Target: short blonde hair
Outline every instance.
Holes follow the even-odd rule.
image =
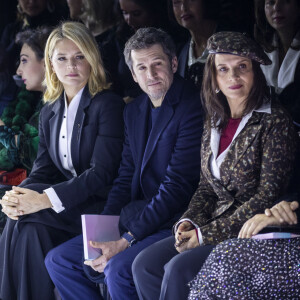
[[[44,96],[44,102],[48,102],[52,103],[58,99],[64,90],[62,83],[58,79],[52,68],[51,61],[54,50],[58,42],[64,39],[68,39],[75,43],[87,60],[91,67],[91,72],[88,81],[88,85],[89,91],[92,96],[101,91],[110,87],[110,83],[107,83],[106,76],[99,50],[94,38],[88,29],[82,24],[78,22],[64,22],[52,31],[47,41],[45,49],[45,80],[44,82],[46,89]]]

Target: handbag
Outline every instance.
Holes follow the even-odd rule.
[[[7,171],[1,170],[0,173],[0,183],[1,185],[5,185],[16,186],[20,184],[23,180],[27,178],[27,172],[25,169],[19,168],[17,168],[12,171]]]

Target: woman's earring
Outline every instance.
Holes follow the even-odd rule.
[[[217,87],[215,91],[216,93],[217,95],[220,91],[219,87],[218,89]]]

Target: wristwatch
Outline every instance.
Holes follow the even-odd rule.
[[[122,235],[122,238],[126,239],[129,244],[129,248],[130,247],[136,243],[137,242],[135,238],[130,234],[126,232]]]

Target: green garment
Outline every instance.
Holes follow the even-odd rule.
[[[33,163],[36,158],[39,140],[38,131],[39,113],[43,105],[40,92],[30,92],[25,89],[25,86],[23,86],[17,97],[17,99],[8,105],[4,110],[1,119],[5,124],[5,126],[0,126],[0,169],[10,171],[17,167],[23,167],[29,172],[31,171]],[[16,145],[15,139],[15,135],[18,135],[18,140]]]

